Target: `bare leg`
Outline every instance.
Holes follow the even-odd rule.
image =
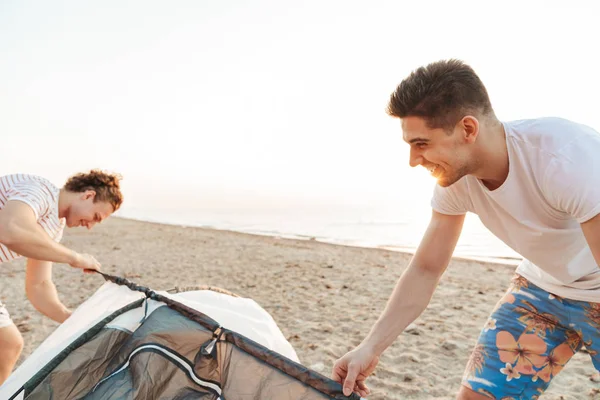
[[[489,400],[489,397],[482,394],[477,393],[470,389],[462,385],[457,396],[457,400]]]
[[[13,368],[16,363],[23,348],[23,339],[19,331],[15,325],[12,324],[6,327],[0,328],[0,386],[7,379],[12,372]]]

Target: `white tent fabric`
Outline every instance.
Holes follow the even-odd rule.
[[[77,308],[69,319],[59,326],[19,367],[0,388],[0,399],[8,399],[15,393],[44,366],[71,343],[90,328],[100,321],[126,305],[144,298],[144,294],[113,283],[107,282],[97,290],[95,294]],[[186,305],[207,315],[225,328],[239,333],[270,349],[279,353],[298,363],[298,357],[291,344],[287,341],[271,316],[252,299],[233,297],[224,294],[207,290],[202,290],[173,294],[157,291],[157,293]],[[135,331],[144,315],[146,305],[128,311],[115,319],[106,327]],[[148,300],[148,314],[162,306],[166,306],[162,302]]]

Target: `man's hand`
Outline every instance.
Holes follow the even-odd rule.
[[[364,346],[359,346],[346,354],[335,363],[332,373],[332,379],[343,385],[343,394],[348,397],[353,391],[357,393],[363,398],[370,394],[370,390],[365,383],[366,378],[374,371],[380,358],[371,350]]]
[[[72,310],[65,308],[64,313],[64,319],[60,320],[57,320],[57,322],[62,323],[72,315]]]
[[[73,261],[69,263],[71,267],[83,269],[85,273],[92,273],[95,271],[100,271],[101,265],[94,257],[88,254],[84,254],[74,253]]]

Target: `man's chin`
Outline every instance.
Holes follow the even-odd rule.
[[[442,176],[437,179],[437,184],[442,187],[448,187],[452,185],[457,182],[457,179],[451,180],[453,179],[448,179]]]
[[[462,169],[457,172],[459,173],[453,173],[452,175],[448,175],[447,176],[446,171],[438,177],[437,178],[437,182],[439,186],[444,187],[448,187],[454,184],[460,180],[467,175],[466,170]]]

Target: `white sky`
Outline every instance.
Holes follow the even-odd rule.
[[[599,9],[593,1],[420,1],[188,1],[35,1],[5,0],[0,3],[0,173],[31,172],[47,176],[60,185],[70,173],[96,167],[122,172],[128,201],[141,202],[144,195],[154,194],[157,201],[182,206],[181,193],[190,201],[260,201],[273,196],[296,197],[296,201],[361,202],[395,202],[401,197],[428,203],[433,181],[426,173],[408,168],[408,147],[402,141],[398,122],[384,114],[389,95],[403,78],[418,66],[443,58],[460,58],[472,65],[485,83],[498,116],[505,120],[553,115],[574,119],[600,129],[599,102]]]

